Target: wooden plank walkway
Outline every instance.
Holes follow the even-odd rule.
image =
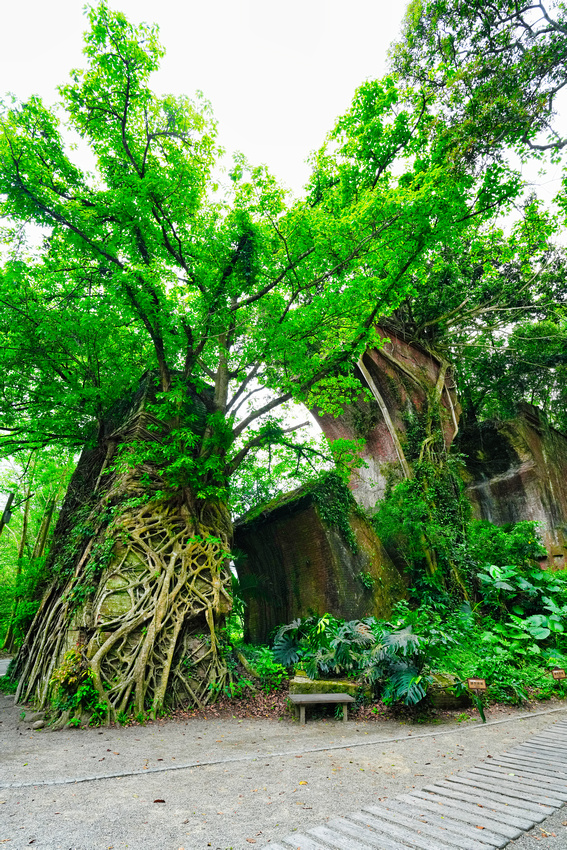
[[[400,795],[379,805],[364,806],[358,811],[306,830],[304,834],[295,832],[276,843],[266,844],[263,850],[381,850],[493,850],[504,847],[567,802],[567,721],[561,721],[505,753],[414,792]]]

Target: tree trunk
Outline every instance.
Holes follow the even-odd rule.
[[[219,631],[231,607],[229,558],[232,530],[228,509],[221,502],[199,500],[187,489],[166,491],[159,470],[146,462],[132,468],[110,456],[117,448],[157,439],[155,431],[148,430],[148,415],[139,407],[134,416],[125,416],[117,430],[107,424],[106,434],[95,449],[85,450],[72,479],[55,532],[48,563],[53,579],[17,658],[15,676],[19,681],[16,700],[32,700],[41,708],[48,706],[57,690],[53,682],[54,670],[60,678],[67,651],[79,651],[84,668],[110,723],[121,713],[148,713],[155,717],[165,708],[185,702],[201,706],[210,701],[229,676],[219,644]]]
[[[32,555],[32,559],[36,559],[42,557],[45,551],[46,543],[56,503],[55,497],[49,498],[49,500],[42,519],[39,531],[36,538]]]
[[[14,651],[16,638],[15,629],[15,621],[19,600],[19,591],[18,587],[22,571],[23,561],[27,540],[33,473],[33,467],[26,495],[21,535],[18,551],[15,582],[15,592],[4,642],[2,647],[3,651],[10,653]]]

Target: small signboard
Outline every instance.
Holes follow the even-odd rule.
[[[560,680],[566,678],[566,673],[564,669],[562,668],[555,668],[551,671],[553,679]]]
[[[467,685],[470,690],[482,691],[486,690],[486,682],[484,679],[476,678],[467,678]]]

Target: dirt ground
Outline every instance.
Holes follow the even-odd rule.
[[[35,730],[11,697],[0,696],[0,845],[16,850],[32,846],[46,850],[101,850],[106,849],[165,850],[243,850],[255,843],[261,847],[298,829],[305,829],[368,804],[424,785],[475,764],[488,755],[503,751],[566,716],[567,703],[547,702],[522,710],[499,707],[488,711],[485,726],[469,711],[418,724],[374,715],[372,719],[352,719],[346,724],[331,717],[309,720],[303,728],[288,714],[282,718],[215,716],[212,712],[130,727],[73,729],[55,733]],[[562,843],[558,848],[567,846],[565,827],[558,820]],[[540,840],[524,847],[543,847]]]

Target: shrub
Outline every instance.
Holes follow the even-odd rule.
[[[98,725],[105,720],[107,712],[107,704],[102,701],[93,681],[94,676],[92,671],[85,662],[79,648],[68,651],[65,655],[62,664],[55,670],[49,683],[54,687],[53,705],[56,710],[62,712],[70,712],[69,725],[80,725],[82,712],[90,714],[89,725]]]
[[[312,617],[300,619],[281,627],[276,634],[274,645],[274,655],[282,664],[291,665],[301,663],[309,677],[314,678],[320,673],[357,677],[362,680],[382,689],[382,699],[390,703],[402,701],[407,705],[415,704],[424,698],[429,680],[429,669],[439,645],[445,645],[453,639],[438,626],[429,625],[428,634],[417,634],[411,622],[404,622],[402,616],[394,625],[367,618],[363,620],[343,621],[326,614],[321,618]],[[409,610],[401,607],[399,611],[409,615]]]

